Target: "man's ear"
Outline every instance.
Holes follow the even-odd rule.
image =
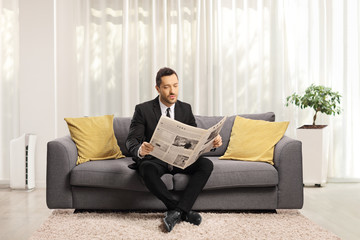
[[[158,93],[160,93],[160,89],[156,84],[155,89],[156,89]]]

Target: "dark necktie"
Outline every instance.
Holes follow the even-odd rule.
[[[167,108],[166,111],[166,116],[170,118],[171,118],[170,115],[170,108]],[[168,165],[168,170],[171,171],[173,170],[173,166],[169,164]]]

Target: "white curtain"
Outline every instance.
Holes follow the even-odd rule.
[[[17,88],[18,74],[18,45],[19,29],[18,25],[19,21],[18,16],[18,1],[12,0],[0,0],[0,179],[8,183],[9,175],[9,144],[10,140],[18,136],[19,123],[18,118],[18,92]]]
[[[342,103],[343,113],[337,117],[320,116],[318,123],[329,124],[331,129],[331,148],[329,174],[330,178],[360,179],[360,158],[356,150],[360,143],[360,97],[359,93],[360,19],[360,3],[356,0],[280,0],[276,1],[260,0],[215,0],[211,1],[199,0],[123,0],[71,1],[74,8],[76,49],[76,59],[79,101],[78,107],[83,115],[114,114],[120,116],[132,116],[135,104],[152,99],[157,95],[154,87],[156,73],[159,68],[167,66],[174,68],[179,75],[180,87],[179,99],[192,104],[194,113],[202,115],[229,115],[245,113],[275,112],[278,120],[291,120],[287,135],[294,137],[296,128],[311,122],[313,111],[284,106],[285,98],[294,92],[301,93],[312,83],[329,86],[343,95]]]

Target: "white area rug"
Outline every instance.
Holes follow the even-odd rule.
[[[203,220],[200,226],[196,226],[185,222],[178,223],[171,232],[167,233],[162,221],[163,213],[125,213],[117,212],[113,213],[109,212],[102,213],[90,212],[78,213],[74,214],[72,210],[55,210],[49,218],[33,235],[30,239],[74,239],[78,240],[85,239],[170,239],[192,240],[199,239],[224,239],[228,240],[233,239],[312,239],[340,239],[335,235],[312,222],[295,210],[280,210],[276,213],[201,213]]]

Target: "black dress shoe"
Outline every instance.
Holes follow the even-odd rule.
[[[202,220],[202,218],[200,214],[194,211],[190,211],[184,216],[183,220],[192,224],[196,225],[200,225],[200,224]]]
[[[175,210],[170,210],[172,211],[167,211],[165,214],[165,218],[163,220],[165,224],[165,226],[168,232],[170,232],[176,224],[180,222],[181,220],[181,214],[180,212]]]

